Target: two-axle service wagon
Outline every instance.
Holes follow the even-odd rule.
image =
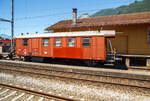
[[[111,45],[111,41],[109,44],[111,50],[111,54],[108,54],[106,50],[108,48],[106,44],[108,44],[107,38],[115,37],[115,31],[110,30],[104,30],[100,31],[94,31],[74,32],[66,32],[54,33],[34,34],[30,34],[22,35],[15,37],[16,43],[16,55],[21,56],[23,56],[25,60],[29,60],[36,57],[39,58],[39,57],[42,58],[69,59],[76,61],[79,60],[83,61],[89,65],[92,65],[96,63],[115,62],[115,51],[113,51],[113,49]]]

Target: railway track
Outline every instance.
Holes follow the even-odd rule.
[[[50,70],[52,69],[46,68],[37,67],[29,66],[31,67],[23,65],[21,67],[19,64],[19,66],[15,64],[14,65],[10,64],[0,64],[4,66],[5,67],[0,67],[1,70],[6,71],[10,71],[26,73],[31,74],[37,75],[50,76],[54,77],[70,79],[79,80],[94,82],[103,83],[118,85],[126,86],[137,87],[150,89],[150,80],[145,80],[137,78],[130,78],[117,76],[103,75],[95,75],[86,73],[82,73],[70,71]],[[135,85],[138,83],[139,83],[139,85]],[[144,84],[144,85],[141,84],[145,83]],[[12,67],[13,65],[13,69]],[[124,81],[126,82],[123,82]]]
[[[79,82],[80,81],[85,82],[89,82],[86,84],[90,84],[93,83],[95,85],[99,84],[106,85],[116,85],[122,87],[127,87],[137,89],[142,89],[144,91],[149,91],[150,89],[150,81],[149,79],[133,78],[129,78],[121,76],[116,76],[100,74],[93,74],[82,72],[70,70],[59,69],[61,70],[54,69],[47,67],[37,66],[21,64],[23,65],[14,64],[10,63],[11,64],[5,63],[4,64],[0,64],[1,65],[0,68],[1,72],[0,73],[3,72],[10,74],[12,73],[17,74],[17,73],[21,74],[25,74],[30,76],[31,77],[33,76],[31,75],[36,75],[37,79],[39,77],[46,78],[51,79],[49,78],[58,79],[62,79],[64,81],[68,81],[75,82],[75,81]],[[73,97],[79,100],[83,99],[81,98],[83,97],[79,98]],[[59,94],[57,95],[56,93],[57,97]],[[69,96],[66,97],[69,98]],[[74,100],[75,99],[71,100],[74,101]]]
[[[77,100],[69,98],[59,96],[46,93],[45,93],[38,91],[31,90],[24,88],[22,88],[10,85],[2,84],[0,84],[0,92],[0,96],[1,96],[4,94],[8,94],[6,96],[4,95],[3,97],[0,97],[0,100],[1,101],[3,101],[11,97],[11,101],[19,101],[17,100],[21,101],[18,99],[24,99],[24,101],[30,101],[28,100],[32,101],[30,100],[35,101],[33,100],[38,101],[50,101],[48,100],[55,101],[77,101]],[[25,98],[24,98],[26,94],[27,95],[29,96]],[[16,95],[16,96],[13,95],[17,94]],[[3,91],[1,91],[2,90],[3,88]],[[10,91],[12,92],[7,92]]]

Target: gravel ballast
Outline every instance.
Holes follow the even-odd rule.
[[[56,77],[52,77],[48,76],[48,77],[41,76],[28,74],[24,74],[17,72],[5,71],[1,71],[0,74],[0,83],[14,85],[19,87],[23,87],[40,91],[55,94],[61,96],[63,96],[77,99],[87,101],[150,101],[150,89],[140,88],[135,87],[123,86],[101,83],[96,83],[88,81],[84,81],[84,82],[80,80],[65,79]]]

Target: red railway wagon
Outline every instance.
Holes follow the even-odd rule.
[[[24,58],[35,57],[48,57],[53,58],[70,59],[74,59],[98,61],[100,60],[102,61],[106,61],[108,55],[106,51],[106,39],[115,36],[115,31],[111,30],[104,30],[100,31],[93,31],[75,32],[67,32],[53,33],[35,34],[30,34],[17,36],[15,37],[16,43],[16,55],[26,57]]]
[[[10,46],[11,42],[11,40],[0,40],[0,53],[3,53],[7,52],[8,54]]]
[[[10,48],[11,40],[0,40],[0,59],[5,58],[7,58],[8,57]]]
[[[0,40],[0,43],[11,43],[11,40]]]

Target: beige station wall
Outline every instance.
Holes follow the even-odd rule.
[[[0,53],[2,53],[2,46],[0,46]]]
[[[111,40],[113,48],[115,48],[116,49],[118,54],[129,54],[146,55],[150,55],[150,44],[148,44],[148,29],[150,29],[150,24],[148,25],[141,24],[139,25],[130,25],[126,26],[128,25],[122,26],[100,27],[96,27],[82,28],[66,29],[53,30],[55,31],[53,32],[61,32],[78,31],[86,31],[103,30],[115,30],[116,32],[116,37],[114,38],[108,38],[106,41],[107,46],[107,50],[110,51],[109,48],[108,40]]]
[[[133,26],[128,26],[116,27],[112,28],[112,29],[115,29],[118,33],[116,34],[116,38],[110,40],[112,40],[112,45],[117,49],[117,53],[122,54],[131,54],[146,55],[150,55],[150,44],[148,42],[148,30],[150,27],[149,25],[131,25]],[[106,28],[107,29],[111,29],[111,28]]]
[[[143,26],[145,25],[141,26],[140,25],[136,26],[132,28],[128,29],[130,30],[125,33],[128,33],[128,54],[137,54],[150,55],[150,44],[148,42],[148,30],[150,27],[150,26]]]

